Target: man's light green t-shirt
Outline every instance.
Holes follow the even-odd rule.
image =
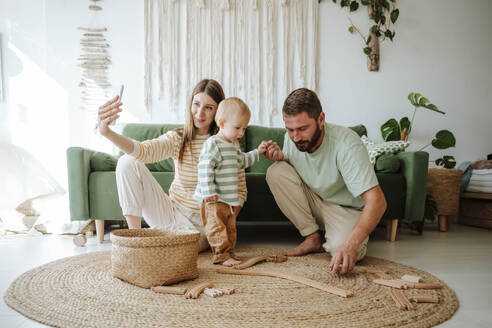
[[[364,206],[364,200],[359,196],[364,192],[379,184],[366,149],[357,133],[348,128],[331,124],[325,123],[324,127],[325,133],[322,143],[316,151],[312,153],[299,151],[286,132],[283,149],[285,160],[294,167],[306,185],[324,200],[344,206],[360,209]]]

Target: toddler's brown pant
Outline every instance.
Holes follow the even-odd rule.
[[[205,232],[213,254],[213,263],[221,263],[232,257],[231,250],[236,246],[236,217],[230,205],[222,202],[209,203],[203,202],[201,206],[201,215]]]

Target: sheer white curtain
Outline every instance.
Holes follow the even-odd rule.
[[[304,87],[316,90],[318,83],[317,45],[318,41],[318,0],[145,0],[145,100],[147,108],[154,120],[165,121],[172,116],[182,122],[184,107],[194,85],[203,78],[217,79],[223,86],[227,96],[237,96],[246,101],[253,113],[251,123],[272,126],[281,123],[281,107],[286,96],[295,88]]]
[[[7,231],[29,231],[29,234],[52,233],[78,233],[92,221],[90,220],[70,222],[68,199],[68,195],[64,189],[33,155],[24,149],[9,142],[0,141],[0,220],[0,233]]]
[[[65,191],[59,183],[43,168],[42,164],[29,153],[23,149],[10,143],[0,141],[0,170],[2,178],[2,188],[0,188],[0,209],[14,209],[24,201],[34,198],[54,194],[63,194]]]

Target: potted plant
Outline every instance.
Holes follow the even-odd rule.
[[[439,221],[439,229],[442,231],[447,231],[450,216],[458,214],[459,204],[459,187],[461,180],[462,171],[454,169],[456,162],[453,156],[445,155],[433,161],[438,168],[429,168],[428,170],[426,203],[424,219],[434,220],[437,214]],[[381,126],[381,131],[384,141],[401,140],[408,141],[413,128],[416,113],[419,108],[427,109],[443,115],[446,114],[419,93],[411,93],[407,96],[414,108],[411,121],[407,117],[403,117],[399,122],[393,118],[390,119]],[[442,150],[455,146],[456,142],[454,135],[448,130],[439,130],[431,141],[420,149],[421,151],[430,146]],[[417,229],[421,234],[423,226],[423,222]]]

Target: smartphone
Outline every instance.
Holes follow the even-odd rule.
[[[124,88],[124,85],[121,85],[119,95],[119,101],[120,103],[123,95]]]
[[[119,95],[118,102],[121,102],[123,94],[124,89],[124,85],[121,85]],[[116,124],[115,123],[115,121],[113,121],[109,124],[112,125]]]

